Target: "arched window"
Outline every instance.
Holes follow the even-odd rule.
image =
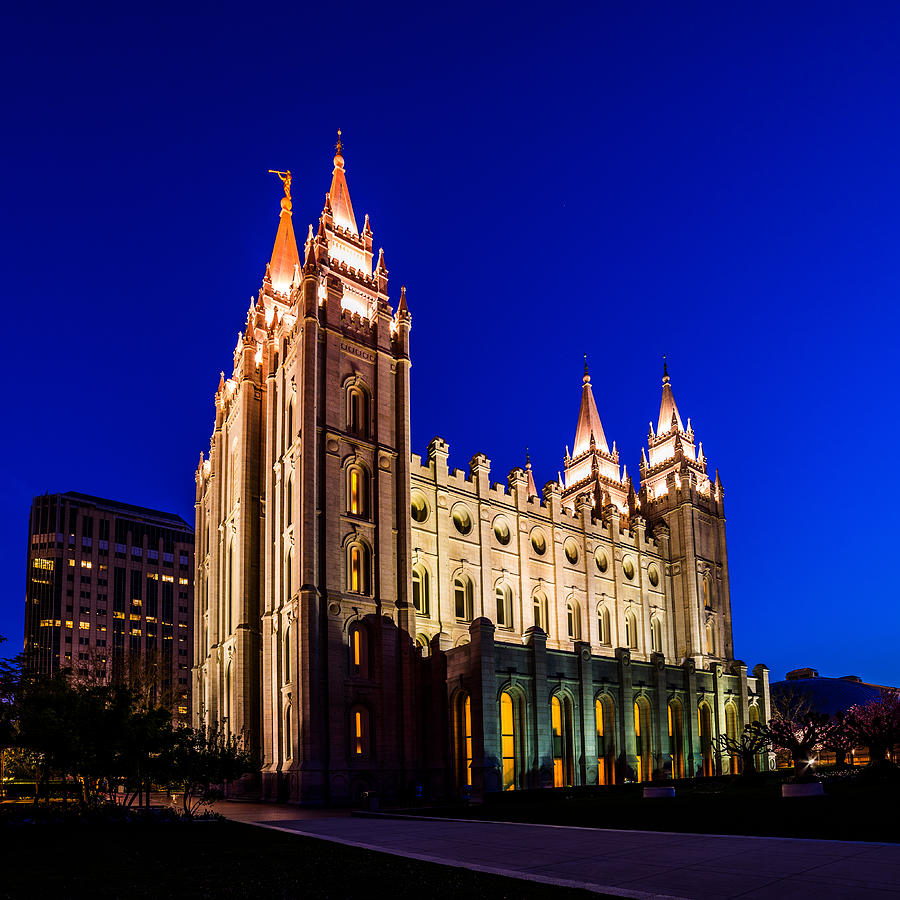
[[[632,609],[625,612],[625,630],[626,646],[631,649],[638,649],[638,642],[637,619]]]
[[[513,627],[513,621],[512,591],[508,585],[502,584],[497,586],[495,593],[497,606],[497,617],[496,622],[498,626],[507,627]]]
[[[554,787],[563,787],[573,785],[574,781],[573,746],[572,733],[572,713],[571,702],[567,696],[554,695],[551,699],[551,727],[553,762]]]
[[[289,600],[293,594],[293,564],[294,552],[292,547],[287,552],[285,559],[285,563],[283,575],[284,585],[284,601]]]
[[[413,602],[417,613],[422,616],[426,617],[430,617],[430,581],[427,569],[422,565],[418,565],[413,568],[412,577]]]
[[[544,632],[549,634],[549,625],[548,604],[546,595],[543,592],[539,591],[533,595],[533,607],[534,625],[541,628]]]
[[[705,630],[706,638],[706,646],[707,654],[711,656],[716,656],[715,631],[712,621],[707,621]]]
[[[663,653],[662,634],[662,628],[660,620],[656,615],[651,618],[651,648],[653,652],[659,653]]]
[[[456,618],[462,621],[471,621],[474,617],[473,586],[472,582],[467,576],[461,575],[454,580],[454,600],[455,614]]]
[[[755,765],[758,772],[765,772],[768,768],[768,760],[767,753],[763,750],[755,756]],[[748,711],[750,724],[760,723],[760,714],[758,706],[755,703],[750,706]]]
[[[581,634],[580,607],[576,599],[572,598],[566,603],[567,623],[567,629],[568,637],[573,640],[580,640]]]
[[[294,400],[292,399],[287,405],[285,421],[284,446],[286,450],[293,445],[294,437]]]
[[[700,703],[698,710],[698,717],[700,748],[702,760],[702,774],[707,777],[715,774],[713,750],[712,718],[710,706],[705,701]]]
[[[597,733],[598,771],[598,784],[603,785],[615,784],[616,741],[615,734],[614,708],[611,698],[604,693],[595,702],[595,713]]]
[[[291,680],[291,633],[292,627],[289,621],[284,629],[283,648],[283,683],[288,684]]]
[[[668,733],[670,744],[670,754],[671,773],[673,778],[684,778],[683,725],[683,711],[679,702],[674,700],[668,703]]]
[[[725,705],[725,730],[727,737],[733,741],[737,741],[738,736],[737,719],[737,710],[734,702],[727,702]],[[739,767],[739,756],[733,752],[729,755],[730,769],[729,767],[730,774],[737,774]]]
[[[226,557],[226,581],[227,601],[225,605],[226,617],[225,628],[226,634],[231,634],[234,629],[237,620],[238,598],[236,564],[236,542],[233,534],[229,541]]]
[[[365,706],[356,705],[351,708],[351,754],[354,759],[367,759],[370,755],[370,716],[369,711]]]
[[[707,610],[714,610],[714,603],[710,575],[706,574],[702,578],[702,591],[704,606]]]
[[[226,664],[224,676],[224,692],[222,713],[224,722],[224,728],[226,736],[230,736],[233,732],[232,711],[232,668],[230,659]]]
[[[284,733],[283,737],[284,749],[284,757],[286,760],[292,757],[293,742],[292,739],[292,714],[290,701],[285,705],[284,716]]]
[[[469,695],[463,692],[458,692],[454,698],[453,711],[454,770],[457,790],[461,791],[472,784],[471,766],[472,762],[472,728],[471,703]]]
[[[370,678],[369,632],[365,624],[361,622],[354,622],[349,631],[350,667],[350,673],[352,677]]]
[[[635,743],[637,759],[637,781],[647,781],[651,780],[652,764],[652,753],[650,704],[646,697],[641,696],[636,699],[634,706]]]
[[[363,517],[368,516],[368,480],[366,470],[361,465],[353,465],[348,468],[347,483],[347,509],[350,514]]]
[[[601,644],[610,645],[611,641],[610,616],[607,608],[604,604],[599,604],[597,609],[598,627],[598,639]]]
[[[284,517],[286,526],[290,526],[293,522],[293,473],[288,478],[285,493],[285,517]]]
[[[351,592],[366,595],[370,595],[371,557],[368,546],[361,541],[355,540],[348,546],[347,555],[347,589]]]
[[[347,388],[347,430],[353,434],[364,437],[368,434],[368,423],[367,419],[368,405],[368,396],[364,388],[358,385]]]
[[[520,753],[521,731],[519,723],[521,715],[519,705],[514,698],[508,691],[503,691],[500,698],[500,716],[502,775],[502,791],[515,790],[519,784],[521,751]]]

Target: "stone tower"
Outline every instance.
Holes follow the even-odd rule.
[[[348,800],[366,790],[398,792],[412,784],[415,763],[414,690],[410,558],[409,315],[403,290],[395,314],[388,299],[388,273],[382,251],[375,257],[368,215],[360,231],[351,202],[339,138],[330,187],[315,231],[310,224],[301,261],[292,225],[291,173],[278,173],[285,191],[271,260],[236,347],[233,375],[220,381],[210,455],[197,469],[198,570],[204,583],[198,592],[195,691],[200,720],[242,735],[261,753],[261,784],[246,787],[265,796],[315,803]]]
[[[717,471],[714,483],[709,478],[702,443],[695,448],[695,438],[689,418],[685,428],[675,400],[665,362],[660,410],[655,432],[651,421],[648,438],[649,454],[641,450],[639,503],[640,510],[668,559],[667,571],[674,610],[674,647],[676,659],[690,658],[701,668],[711,661],[733,659],[730,598],[725,530],[724,491]]]

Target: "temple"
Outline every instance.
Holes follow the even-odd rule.
[[[350,802],[369,791],[391,798],[473,796],[501,790],[655,780],[732,771],[738,762],[717,752],[716,738],[769,716],[768,671],[734,659],[722,483],[708,478],[705,456],[677,408],[668,371],[664,370],[659,416],[639,465],[640,485],[635,486],[604,432],[586,361],[575,438],[562,475],[538,491],[529,459],[497,483],[488,457],[477,452],[465,471],[450,468],[448,443],[437,436],[420,457],[410,448],[410,311],[404,288],[392,305],[384,252],[375,253],[369,217],[356,224],[340,139],[324,206],[300,253],[294,232],[290,173],[276,173],[285,185],[273,251],[238,337],[231,374],[220,377],[210,449],[196,469],[195,721],[239,736],[259,755],[260,771],[235,788],[244,795],[317,804]]]

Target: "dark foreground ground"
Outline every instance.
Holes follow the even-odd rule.
[[[600,895],[397,857],[231,822],[213,821],[181,824],[77,825],[0,825],[0,846],[3,858],[0,897],[152,897],[331,898],[374,897],[390,894],[436,898],[568,898],[582,900]]]
[[[426,811],[430,815],[489,820],[604,828],[862,841],[900,842],[900,780],[896,777],[879,778],[863,776],[825,782],[825,797],[785,799],[781,795],[782,777],[771,777],[752,783],[726,778],[677,782],[675,799],[643,800],[640,785],[587,789],[526,791],[489,795],[484,805],[448,807]]]

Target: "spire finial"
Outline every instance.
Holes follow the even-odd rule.
[[[583,379],[584,383],[589,383],[590,379],[586,351],[584,354],[584,375]]]
[[[531,465],[529,448],[530,447],[526,446],[526,465],[529,466]]]
[[[283,171],[275,170],[267,170],[272,174],[276,174],[283,184],[284,194],[281,204],[283,210],[290,212],[292,206],[290,189],[292,176],[290,170]]]
[[[340,128],[337,131],[338,139],[335,148],[334,166],[342,168],[344,162],[342,154],[343,149],[342,140],[342,132]]]
[[[663,383],[668,384],[670,379],[668,374],[666,356],[667,355],[663,354]]]

